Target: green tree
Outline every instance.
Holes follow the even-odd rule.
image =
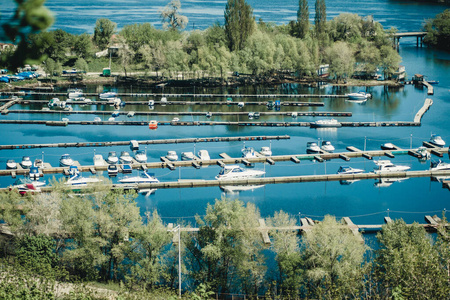
[[[353,52],[351,48],[348,44],[344,42],[339,41],[334,43],[328,48],[326,50],[327,57],[330,65],[330,75],[333,75],[336,79],[338,81],[345,78],[350,77],[353,73],[355,61]]]
[[[433,19],[426,22],[424,29],[427,33],[424,39],[425,43],[437,48],[448,50],[450,49],[450,9],[446,9],[445,11],[439,14]]]
[[[162,10],[160,14],[160,16],[163,22],[163,28],[168,29],[174,30],[183,29],[187,26],[188,22],[188,18],[187,17],[180,14],[181,9],[181,4],[179,0],[172,0],[170,3],[165,6]]]
[[[315,30],[318,36],[326,31],[326,5],[325,0],[316,0],[315,3]]]
[[[86,33],[82,34],[74,37],[75,40],[73,46],[73,50],[76,55],[81,58],[86,59],[90,59],[93,54],[93,47],[92,40],[90,35]]]
[[[348,229],[336,221],[334,217],[329,216],[325,216],[322,222],[313,226],[312,230],[304,235],[302,239],[302,267],[305,272],[305,288],[307,292],[307,297],[317,299],[353,299],[358,298],[363,289],[363,280],[366,273],[366,266],[364,263],[364,255],[368,248]]]
[[[390,78],[394,72],[396,72],[398,68],[401,61],[401,57],[400,56],[395,49],[392,48],[392,46],[381,46],[380,50],[381,62],[381,66],[385,78]]]
[[[297,37],[298,36],[299,38],[303,38],[308,34],[310,25],[309,20],[309,12],[308,1],[306,0],[299,0],[299,9],[297,13],[298,33]]]
[[[225,16],[225,32],[228,42],[228,46],[231,51],[240,50],[244,48],[244,44],[253,32],[255,27],[255,23],[253,15],[253,10],[249,4],[244,0],[228,0],[225,9],[224,18]]]
[[[394,222],[384,225],[381,232],[376,235],[380,245],[380,249],[376,251],[376,259],[375,257],[377,279],[381,286],[377,294],[390,298],[394,296],[398,299],[445,299],[449,297],[450,289],[448,282],[448,267],[442,259],[439,252],[433,245],[432,241],[423,228],[417,224],[408,225],[402,220],[396,220]]]
[[[271,230],[270,234],[273,242],[272,249],[276,255],[275,260],[277,264],[278,272],[276,279],[281,296],[292,298],[296,298],[300,293],[302,285],[302,277],[303,271],[301,267],[301,255],[299,247],[300,241],[298,234],[295,230]],[[275,212],[274,217],[268,220],[268,226],[275,227],[283,227],[287,228],[297,225],[296,220],[283,211]]]
[[[34,34],[44,30],[52,25],[54,20],[49,10],[43,6],[45,1],[39,0],[31,0],[25,1],[19,0],[15,0],[17,7],[11,19],[1,25],[3,32],[0,32],[0,38],[7,39],[17,45],[17,47],[13,55],[9,57],[7,62],[12,69],[23,66],[26,63],[30,64],[39,63],[44,59],[36,48],[34,51],[30,51],[28,43],[30,34]],[[6,63],[4,60],[2,63]]]
[[[115,32],[117,24],[105,18],[99,18],[101,19],[97,19],[96,24],[94,30],[94,35],[93,39],[98,48],[102,50],[106,48],[109,44],[111,40],[111,38]]]
[[[78,58],[75,63],[74,67],[82,74],[89,71],[89,68],[87,62],[82,58]]]

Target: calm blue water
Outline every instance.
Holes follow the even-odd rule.
[[[337,151],[345,151],[346,147],[352,145],[361,149],[379,149],[380,143],[391,142],[403,148],[417,147],[433,133],[438,133],[450,144],[450,130],[448,126],[448,116],[450,112],[449,82],[450,54],[415,47],[415,39],[401,41],[400,52],[409,77],[416,73],[424,74],[440,83],[435,87],[434,104],[424,117],[422,127],[378,128],[343,128],[323,131],[306,128],[272,128],[219,126],[211,127],[178,127],[164,126],[150,132],[146,126],[72,126],[60,128],[32,125],[1,125],[1,144],[9,144],[129,140],[250,135],[291,135],[291,140],[275,141],[256,141],[245,144],[259,150],[261,146],[271,146],[274,155],[304,153],[307,141],[330,140],[335,146]],[[450,192],[428,178],[413,178],[385,187],[377,186],[374,180],[359,181],[349,185],[342,185],[338,182],[307,183],[270,185],[253,190],[232,194],[225,194],[218,188],[160,190],[149,196],[139,195],[138,202],[142,211],[157,209],[166,222],[175,222],[178,217],[193,222],[193,215],[204,214],[207,204],[224,195],[255,203],[264,217],[272,216],[274,211],[283,210],[295,216],[306,215],[319,219],[324,215],[350,216],[355,223],[380,223],[388,210],[391,217],[403,217],[407,222],[416,221],[423,222],[423,215],[436,213],[450,207]],[[96,18],[107,17],[118,23],[119,28],[134,22],[150,22],[160,27],[157,10],[165,5],[166,1],[153,1],[151,6],[144,1],[127,1],[127,9],[123,9],[123,1],[78,1],[69,4],[65,1],[49,0],[46,5],[57,15],[55,26],[73,33],[92,32]],[[346,111],[354,113],[351,118],[340,118],[341,121],[411,121],[427,97],[426,92],[411,85],[400,89],[368,88],[374,97],[364,105],[349,103],[342,99],[305,99],[305,101],[323,101],[326,106],[315,108],[281,108],[287,111],[315,110],[320,111]],[[364,16],[371,14],[386,27],[394,26],[401,30],[419,30],[423,21],[444,10],[443,6],[418,3],[407,3],[396,1],[335,1],[328,3],[328,18],[343,12],[357,13]],[[335,173],[340,165],[346,164],[369,171],[373,169],[374,163],[361,158],[346,162],[335,160],[324,163],[304,161],[298,165],[289,162],[279,163],[273,166],[259,164],[256,168],[265,169],[268,176]],[[0,165],[3,169],[8,158],[20,160],[23,155],[29,155],[33,160],[44,155],[44,160],[56,166],[61,155],[67,152],[82,164],[92,164],[93,148],[48,149],[0,151]],[[182,1],[183,13],[190,18],[189,28],[204,29],[216,20],[222,23],[225,1]],[[243,142],[224,143],[160,145],[146,147],[150,161],[157,161],[170,150],[180,152],[207,149],[213,158],[218,158],[219,153],[225,152],[232,156],[239,156]],[[286,23],[295,17],[298,1],[283,1],[279,6],[276,1],[248,1],[253,7],[257,20],[260,16],[267,22]],[[318,89],[293,85],[214,91],[204,90],[196,92],[265,93],[305,93],[344,94],[360,88],[338,88],[327,87]],[[216,165],[198,170],[187,168],[172,171],[165,169],[153,170],[161,181],[172,181],[180,179],[212,179],[220,170]],[[397,156],[392,162],[410,165],[413,170],[426,170],[430,163],[422,164],[410,156]],[[65,115],[45,116],[17,115],[11,114],[0,118],[39,119],[59,120]],[[171,110],[214,111],[218,108],[201,106],[185,108],[166,107],[157,109]],[[109,151],[129,150],[129,147],[95,148],[95,153],[105,157]],[[93,120],[94,115],[71,115],[70,120]],[[0,176],[0,186],[4,187],[13,183],[13,179]],[[205,120],[203,116],[183,116],[180,120]],[[125,110],[139,110],[130,104],[134,99],[124,99],[128,104]],[[258,111],[266,108],[246,106],[244,111]],[[9,10],[9,2],[1,7],[2,15]],[[88,87],[89,91],[103,91],[101,87]],[[174,89],[170,92],[194,92],[190,90]],[[237,107],[221,107],[226,111],[235,111]],[[305,117],[298,121],[313,121],[317,119]],[[134,87],[133,92],[150,92]],[[310,10],[314,11],[314,2],[310,0]],[[278,120],[289,120],[291,117],[278,117]],[[148,120],[148,116],[134,118]],[[168,121],[172,117],[160,117]],[[238,120],[235,116],[228,120]],[[443,160],[449,161],[447,154]],[[81,109],[94,109],[88,106]],[[102,108],[113,111],[110,107]]]

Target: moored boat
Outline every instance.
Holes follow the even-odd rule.
[[[309,153],[318,153],[322,150],[320,148],[316,142],[307,142],[307,147],[306,152]]]
[[[29,172],[29,176],[31,180],[39,180],[40,176],[40,173],[38,168],[36,167],[31,167]]]
[[[234,180],[250,178],[254,178],[263,176],[265,173],[265,171],[252,169],[244,169],[237,165],[225,165],[219,173],[215,178],[218,180]]]
[[[200,159],[201,160],[210,160],[210,156],[207,150],[199,150],[198,155],[198,156]]]
[[[432,171],[449,170],[450,170],[450,163],[443,162],[442,160],[438,160],[438,161],[431,162],[430,166],[430,170]]]
[[[124,177],[123,179],[119,180],[119,182],[124,183],[138,183],[136,184],[143,183],[158,183],[159,181],[154,175],[153,173],[141,172],[140,176],[128,177]]]
[[[177,156],[176,151],[171,150],[169,151],[168,151],[165,157],[169,160],[172,161],[177,161],[178,159],[178,154]]]
[[[338,128],[342,126],[342,124],[335,119],[322,119],[324,120],[320,120],[313,122],[310,123],[312,128]]]
[[[85,186],[89,184],[93,184],[102,181],[101,179],[93,177],[84,177],[79,174],[78,174],[69,178],[65,183],[66,185],[77,186]]]
[[[385,143],[380,146],[382,150],[395,150],[397,148],[394,144],[390,143]]]
[[[122,164],[130,164],[132,162],[132,158],[129,153],[130,152],[124,151],[122,151],[120,156],[119,159]]]
[[[348,99],[351,100],[366,100],[372,97],[370,93],[362,92],[364,91],[359,91],[359,92],[347,94]]]
[[[194,159],[194,155],[193,152],[182,152],[181,155],[181,159],[185,161],[188,160],[192,160]]]
[[[360,174],[364,172],[364,170],[362,169],[353,168],[349,166],[340,166],[340,167],[337,172],[337,174],[345,175],[352,174]]]
[[[102,92],[104,93],[100,93],[99,96],[100,99],[106,99],[113,98],[117,97],[117,93],[115,92]]]
[[[113,164],[117,164],[119,159],[117,156],[116,152],[114,151],[110,151],[106,160],[108,162],[106,163]]]
[[[135,156],[135,160],[140,163],[146,163],[148,158],[147,157],[146,152],[143,150],[137,150]]]
[[[261,148],[259,152],[261,155],[268,156],[272,156],[272,152],[270,147],[266,146],[265,146],[261,147]]]
[[[106,164],[105,160],[104,160],[102,155],[100,154],[95,154],[93,158],[94,166],[105,166]]]
[[[24,156],[23,155],[22,160],[20,163],[21,167],[25,169],[28,169],[32,167],[32,162],[29,156]]]
[[[439,147],[444,147],[445,145],[445,141],[441,138],[442,137],[436,134],[432,134],[429,142],[434,145],[435,145]]]
[[[421,147],[417,148],[416,152],[420,155],[419,159],[422,160],[427,160],[431,158],[431,156],[430,152],[428,152],[427,148],[423,146],[419,146]]]
[[[76,89],[69,89],[67,90],[68,94],[68,98],[71,99],[83,97],[83,91],[80,89],[74,88]]]
[[[377,165],[374,168],[374,173],[377,174],[395,172],[403,172],[409,170],[410,168],[409,166],[401,165],[397,165],[393,164],[390,160],[379,160],[373,162]]]
[[[109,165],[108,165],[107,169],[109,177],[112,177],[117,176],[118,172],[118,168],[116,164],[111,164]]]
[[[321,150],[331,153],[334,152],[335,148],[331,143],[330,141],[322,141],[321,148]]]
[[[157,129],[158,125],[158,122],[155,120],[151,120],[149,123],[149,129]]]
[[[72,166],[74,162],[70,156],[69,154],[63,154],[60,159],[59,161],[61,166],[65,167],[66,166]]]
[[[243,147],[241,151],[242,153],[242,157],[245,158],[254,158],[258,156],[256,154],[253,147],[250,147],[244,146],[244,149]]]
[[[8,159],[6,163],[7,170],[8,169],[17,169],[17,163],[12,159]]]

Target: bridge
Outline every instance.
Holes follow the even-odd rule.
[[[419,47],[419,44],[421,48],[423,44],[423,38],[426,36],[427,32],[405,32],[403,33],[395,33],[393,34],[394,44],[394,48],[398,50],[399,48],[399,43],[401,38],[406,37],[416,37],[417,43],[416,41],[416,46]]]

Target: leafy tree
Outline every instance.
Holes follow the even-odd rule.
[[[438,251],[433,245],[432,241],[423,228],[416,224],[408,225],[402,220],[396,220],[397,221],[384,225],[382,231],[376,235],[380,245],[380,249],[376,251],[376,259],[375,257],[377,279],[381,284],[381,288],[377,293],[388,298],[393,297],[399,299],[443,299],[448,298],[450,292],[450,288],[448,284],[448,269]]]
[[[207,28],[204,33],[204,37],[208,45],[217,45],[220,47],[227,45],[227,38],[224,27],[220,26],[220,23],[216,23],[212,26]]]
[[[90,59],[93,53],[93,47],[92,40],[90,35],[86,33],[82,34],[74,37],[75,40],[73,46],[73,50],[77,56],[84,59]]]
[[[297,13],[298,33],[297,37],[298,36],[299,38],[303,38],[306,36],[309,31],[310,24],[309,21],[309,12],[308,1],[306,0],[299,0],[299,9]]]
[[[300,294],[303,270],[301,268],[301,255],[299,247],[300,241],[298,237],[298,233],[294,230],[272,230],[270,232],[273,242],[272,248],[276,255],[275,259],[277,264],[278,272],[277,280],[279,287],[276,289],[280,291],[281,296],[296,298]],[[296,220],[290,217],[287,213],[281,211],[275,213],[274,217],[268,220],[268,225],[274,227],[290,227],[296,225]]]
[[[94,30],[94,35],[93,39],[95,43],[99,48],[100,49],[105,49],[109,44],[111,40],[111,38],[115,32],[117,24],[105,18],[99,18],[101,19],[97,19],[96,24]]]
[[[325,0],[316,0],[315,3],[315,30],[318,36],[326,31],[326,7]]]
[[[163,22],[163,28],[168,29],[174,30],[183,29],[187,26],[188,22],[188,17],[184,16],[179,13],[180,12],[181,4],[179,0],[173,0],[168,4],[167,4],[163,10],[162,10],[160,15]]]
[[[361,36],[363,21],[361,17],[356,14],[344,13],[338,16],[329,22],[328,30],[330,36],[333,41],[345,41],[355,43],[361,41]]]
[[[53,18],[49,10],[43,6],[44,1],[40,0],[31,0],[25,1],[19,0],[15,0],[17,7],[11,19],[1,25],[3,32],[0,33],[1,38],[10,40],[17,45],[17,47],[13,55],[8,58],[8,63],[12,69],[23,66],[25,63],[32,64],[37,62],[41,62],[43,58],[38,51],[30,51],[28,43],[30,34],[34,34],[44,30],[52,25],[53,21]]]
[[[307,297],[317,299],[339,299],[358,298],[363,288],[363,281],[365,274],[364,255],[367,249],[350,230],[344,227],[331,216],[325,216],[322,222],[314,226],[312,230],[304,235],[302,239],[302,267],[305,271],[305,288],[307,292]]]
[[[392,75],[398,68],[401,61],[401,57],[400,56],[395,49],[392,48],[392,46],[382,46],[380,49],[381,63],[381,67],[383,71],[385,79],[386,78],[390,78]]]
[[[424,29],[427,33],[424,39],[424,42],[434,47],[449,50],[450,48],[450,9],[446,9],[445,11],[439,14],[433,19],[426,22]]]
[[[327,57],[330,64],[330,72],[336,79],[338,81],[341,79],[347,78],[353,74],[354,66],[355,62],[353,52],[349,45],[344,42],[338,41],[328,48],[326,50]]]
[[[225,32],[228,42],[228,46],[231,51],[240,50],[244,48],[244,44],[253,32],[255,27],[255,23],[253,15],[253,10],[249,4],[244,0],[228,0],[225,9],[224,18],[225,16]]]
[[[83,73],[89,71],[88,65],[86,61],[82,58],[78,58],[74,65],[77,70]]]

